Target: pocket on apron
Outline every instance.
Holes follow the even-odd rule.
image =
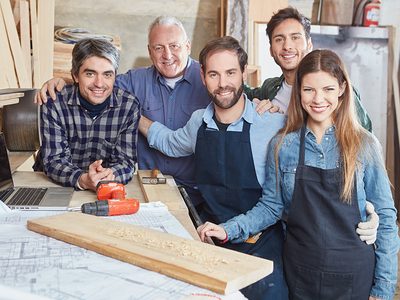
[[[295,289],[294,294],[289,298],[296,300],[314,300],[316,295],[319,295],[318,299],[323,299],[348,300],[352,299],[352,295],[353,275],[350,273],[342,273],[322,272],[308,269],[300,266],[296,266],[296,276]]]

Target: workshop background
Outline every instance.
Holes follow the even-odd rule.
[[[295,7],[308,17],[313,19],[313,25],[316,21],[315,6],[321,1],[305,0],[157,0],[152,1],[140,0],[119,0],[117,6],[115,1],[99,0],[55,0],[55,12],[54,25],[84,28],[94,33],[103,34],[119,37],[121,48],[121,63],[119,72],[123,73],[133,67],[148,66],[151,62],[148,57],[147,46],[147,30],[150,23],[159,15],[173,15],[181,19],[192,42],[192,55],[196,60],[204,44],[211,39],[229,31],[229,21],[234,21],[236,26],[248,27],[246,41],[255,48],[248,47],[250,70],[253,76],[249,76],[250,84],[256,85],[264,80],[261,74],[256,56],[257,52],[255,44],[257,40],[253,24],[267,22],[273,11],[288,5]],[[398,78],[398,69],[400,25],[400,0],[383,0],[380,4],[379,26],[393,26],[393,35],[389,47],[394,49],[389,56],[389,67],[394,66],[394,70],[388,69],[390,73],[397,74],[396,78],[389,75],[387,84],[388,92],[388,100],[382,103],[388,107],[388,126],[382,130],[387,130],[388,136],[384,146],[389,175],[393,185],[397,208],[400,202],[400,192],[394,188],[400,187],[400,169],[399,132],[396,128],[400,121],[400,116],[396,121],[395,114],[400,115],[400,107],[395,108],[395,102],[399,103]],[[351,15],[355,13],[356,4],[360,2],[367,3],[359,0],[352,1],[324,0],[324,5],[340,3],[331,14],[331,19],[318,20],[332,25],[336,17],[338,23],[351,25]],[[240,24],[238,13],[248,14],[247,18],[243,18],[245,24]],[[322,4],[320,10],[320,18],[325,18],[321,11]],[[261,58],[269,53],[260,53]],[[343,19],[350,14],[350,20]],[[379,103],[383,100],[377,99],[373,101]],[[236,13],[236,18],[231,17]]]
[[[399,127],[400,121],[399,70],[400,0],[355,0],[349,1],[329,0],[162,0],[147,1],[143,0],[121,0],[117,1],[95,0],[0,0],[0,41],[1,45],[0,66],[0,88],[37,88],[53,76],[66,78],[70,77],[70,64],[73,41],[80,37],[91,36],[105,36],[121,49],[120,74],[132,68],[150,65],[147,48],[147,32],[149,24],[159,15],[173,15],[182,20],[192,44],[192,55],[196,60],[203,45],[210,39],[227,34],[236,37],[249,54],[248,85],[259,86],[266,77],[279,76],[280,71],[273,62],[269,65],[264,63],[271,61],[268,51],[268,43],[265,39],[265,27],[273,12],[288,5],[294,6],[311,19],[313,24],[312,30],[314,47],[317,41],[322,41],[319,47],[330,47],[341,55],[348,67],[351,78],[360,91],[362,100],[372,120],[375,134],[382,144],[388,173],[393,186],[393,193],[398,209],[400,201],[400,190],[395,188],[400,186],[400,166]]]
[[[384,34],[384,48],[379,48],[376,52],[384,55],[385,67],[382,74],[365,73],[365,80],[374,76],[386,79],[379,91],[387,97],[369,100],[385,112],[383,125],[379,128],[385,136],[380,138],[383,145],[387,168],[393,187],[393,193],[398,211],[400,207],[400,148],[399,144],[400,114],[399,81],[400,1],[396,0],[225,0],[122,0],[115,1],[101,0],[0,0],[0,88],[38,88],[47,80],[55,76],[69,77],[72,44],[66,44],[60,40],[71,40],[80,35],[78,28],[87,30],[83,35],[107,35],[121,50],[120,74],[132,68],[150,65],[147,48],[147,32],[149,24],[159,15],[172,15],[181,19],[192,43],[192,57],[197,59],[200,51],[207,41],[220,35],[229,34],[238,38],[249,53],[249,84],[256,86],[263,81],[270,70],[263,67],[263,61],[268,59],[268,47],[263,50],[258,30],[267,23],[272,13],[280,8],[291,5],[313,20],[313,24],[351,26],[355,21],[353,16],[362,13],[356,24],[377,26],[388,29]],[[362,12],[373,14],[369,20],[363,20]],[[54,42],[54,29],[58,29],[59,40]],[[368,91],[360,90],[363,100],[368,97]],[[367,33],[374,34],[380,30],[372,28]],[[378,48],[376,40],[372,40],[370,46]],[[372,122],[375,127],[382,118],[378,116],[379,120]],[[75,32],[70,37],[66,36],[69,31]],[[371,108],[369,114],[377,114]],[[357,13],[357,7],[361,8]]]
[[[397,209],[400,205],[400,178],[400,154],[399,137],[400,111],[399,82],[400,0],[269,0],[134,0],[107,1],[103,0],[0,0],[0,42],[1,46],[0,65],[0,88],[38,88],[47,80],[53,77],[70,78],[71,54],[73,43],[78,37],[95,36],[106,36],[121,50],[120,74],[132,68],[152,65],[147,52],[147,33],[149,24],[159,15],[173,15],[182,20],[192,44],[192,55],[196,60],[204,44],[210,39],[227,34],[236,37],[249,54],[248,85],[257,86],[266,78],[280,75],[280,70],[272,60],[268,52],[268,43],[264,34],[267,23],[273,12],[288,5],[294,6],[313,21],[312,31],[314,46],[331,48],[339,53],[345,61],[354,84],[361,91],[361,98],[372,120],[374,132],[382,145],[389,177],[393,185],[393,193]]]

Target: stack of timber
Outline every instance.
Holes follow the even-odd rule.
[[[53,77],[53,50],[54,20],[54,8],[55,4],[54,0],[0,0],[0,44],[2,44],[0,58],[0,88],[24,88],[39,87],[47,80]]]
[[[17,92],[16,90],[10,89],[3,89],[1,90],[0,91],[0,108],[6,105],[16,104],[19,103],[19,98],[23,97],[25,93],[21,92]]]

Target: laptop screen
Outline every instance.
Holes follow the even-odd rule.
[[[7,150],[5,142],[4,134],[0,132],[0,191],[14,186],[13,185],[11,170],[9,162]]]

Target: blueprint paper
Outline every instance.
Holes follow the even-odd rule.
[[[56,214],[61,212],[12,212],[0,214],[0,299],[2,294],[2,287],[26,293],[30,293],[51,299],[72,299],[77,300],[104,299],[139,299],[143,300],[164,299],[245,299],[240,292],[231,295],[225,296],[170,278],[161,274],[143,269],[52,238],[27,230],[26,225],[27,219],[36,218]],[[137,214],[126,216],[110,217],[112,219],[173,233],[182,236],[190,237],[180,223],[171,215],[162,203],[149,203],[149,205],[143,204]],[[19,299],[28,299],[23,296]]]

